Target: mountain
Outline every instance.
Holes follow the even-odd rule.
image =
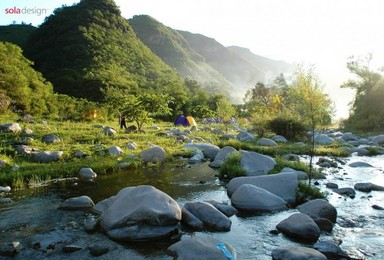
[[[47,18],[41,26],[32,33],[26,46],[25,53],[28,58],[34,61],[36,69],[41,72],[47,79],[53,83],[55,91],[77,97],[98,101],[103,99],[103,90],[109,87],[134,94],[143,91],[171,92],[175,95],[185,92],[183,81],[179,74],[166,64],[138,39],[128,22],[122,17],[119,9],[113,0],[82,0],[77,4],[69,7],[64,6],[55,10],[53,14]]]
[[[16,25],[0,26],[0,41],[7,42],[9,42],[17,45],[22,48],[25,48],[27,41],[29,37],[36,29],[37,28],[31,25],[21,24],[14,24]]]
[[[205,58],[195,51],[178,31],[166,26],[148,15],[137,15],[128,20],[128,21],[139,39],[144,43],[165,62],[170,66],[177,70],[184,78],[191,78],[198,81],[210,92],[214,93],[218,91],[223,92],[227,91],[228,92],[235,87],[235,86],[216,70],[205,62]]]

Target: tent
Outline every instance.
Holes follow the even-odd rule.
[[[179,125],[186,126],[195,126],[197,125],[196,122],[193,117],[189,116],[185,117],[186,116],[182,115],[178,117],[174,123],[175,126]]]

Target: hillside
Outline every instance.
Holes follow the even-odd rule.
[[[183,77],[191,78],[200,82],[209,92],[214,93],[218,91],[224,92],[228,92],[235,87],[222,75],[205,62],[205,57],[203,57],[193,49],[190,46],[186,40],[178,31],[166,26],[148,15],[138,15],[128,20],[131,26],[139,39],[144,43],[165,62],[170,66],[177,70]]]
[[[42,73],[47,79],[53,83],[55,91],[73,96],[99,101],[103,99],[102,90],[108,87],[113,87],[133,94],[145,90],[153,90],[165,92],[171,92],[175,95],[183,91],[183,82],[178,73],[167,65],[137,38],[127,21],[122,17],[119,9],[113,0],[83,0],[75,6],[57,8],[31,36],[27,44],[25,51],[27,57],[35,62],[35,68]]]
[[[7,42],[9,42],[17,45],[22,48],[25,48],[27,41],[29,37],[36,29],[37,28],[31,25],[21,24],[15,24],[17,25],[0,26],[0,41]]]

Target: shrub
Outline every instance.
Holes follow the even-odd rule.
[[[289,140],[295,139],[304,135],[306,130],[305,125],[301,122],[295,119],[291,118],[276,117],[268,122],[267,124],[269,129],[275,133],[279,135],[281,135],[285,137]]]
[[[318,188],[313,186],[309,186],[307,182],[299,182],[298,189],[296,195],[296,205],[299,205],[311,200],[316,199],[324,199],[326,198],[326,194],[322,192]]]
[[[229,155],[222,165],[219,171],[219,175],[220,179],[227,180],[229,180],[233,178],[246,175],[246,170],[241,167],[240,162],[241,158],[241,154],[237,152],[238,153],[233,153]]]

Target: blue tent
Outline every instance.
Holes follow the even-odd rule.
[[[187,118],[183,115],[182,115],[178,117],[174,123],[175,126],[179,125],[186,126],[190,126],[190,124]]]

